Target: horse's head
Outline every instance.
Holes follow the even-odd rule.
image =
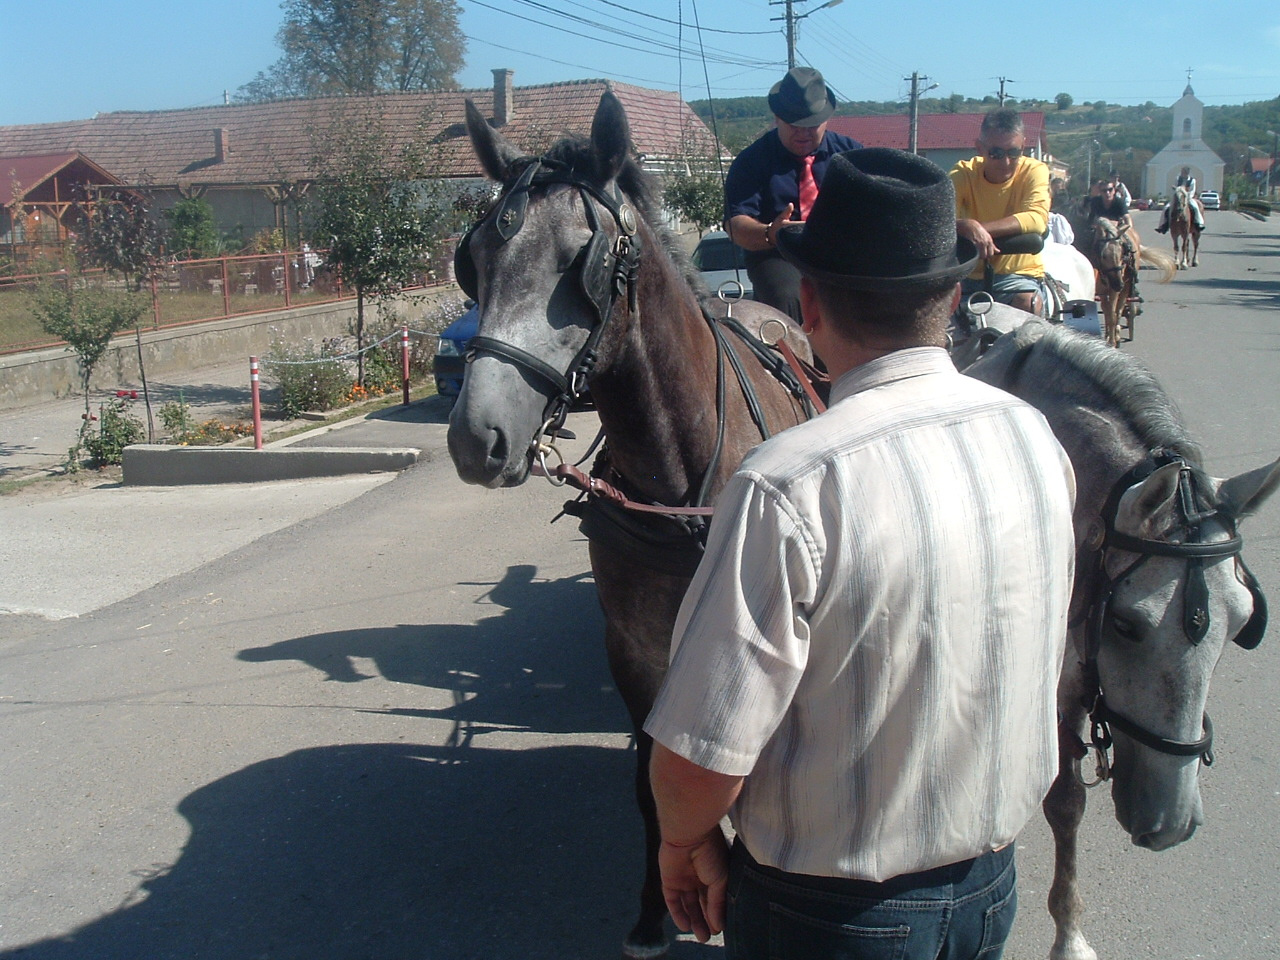
[[[480,306],[480,324],[463,387],[450,419],[447,444],[461,479],[491,487],[517,485],[527,478],[534,455],[534,445],[548,419],[559,417],[591,369],[613,301],[635,268],[637,215],[614,183],[622,170],[631,171],[629,129],[623,109],[613,93],[605,93],[596,112],[589,142],[563,141],[541,158],[526,157],[506,142],[467,101],[467,127],[475,150],[487,174],[504,185],[494,206],[460,243],[456,262],[459,281]]]
[[[1090,643],[1100,683],[1100,713],[1114,737],[1113,796],[1117,818],[1137,845],[1160,851],[1188,839],[1203,819],[1197,774],[1202,757],[1211,757],[1212,730],[1205,707],[1212,673],[1228,639],[1250,649],[1258,644],[1267,623],[1263,594],[1241,559],[1236,523],[1272,493],[1280,480],[1280,463],[1221,483],[1177,459],[1130,486],[1120,495],[1102,561],[1110,598],[1101,604]]]
[[[1093,242],[1096,260],[1100,273],[1112,291],[1120,291],[1123,281],[1124,258],[1126,251],[1126,228],[1105,217],[1098,217],[1093,222]]]

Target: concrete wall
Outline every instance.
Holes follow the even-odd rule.
[[[289,310],[211,321],[180,327],[142,332],[143,354],[148,377],[158,379],[172,373],[243,360],[247,367],[249,356],[265,357],[273,339],[296,345],[347,334],[355,319],[355,300],[332,303],[293,308]],[[64,346],[0,357],[0,411],[80,394],[80,374],[75,354]],[[140,384],[137,344],[132,335],[116,339],[105,357],[98,363],[91,388],[108,390]],[[443,300],[460,300],[461,294],[453,284],[429,290],[421,300],[402,299],[397,305],[397,315],[413,329],[423,329],[420,319],[433,313],[435,305]]]

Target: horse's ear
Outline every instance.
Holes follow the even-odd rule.
[[[630,154],[631,146],[629,127],[625,112],[619,100],[611,91],[606,91],[602,96],[592,123],[591,138],[593,149],[598,165],[597,174],[602,182],[608,182],[616,177]]]
[[[507,173],[512,163],[521,156],[521,152],[509,144],[497,131],[492,128],[471,99],[467,98],[465,102],[467,129],[474,149],[483,169],[491,179],[503,183],[507,178]]]
[[[1145,479],[1126,492],[1121,499],[1116,518],[1116,527],[1120,528],[1122,516],[1126,520],[1124,527],[1137,531],[1143,522],[1157,513],[1161,507],[1176,496],[1182,467],[1181,463],[1170,463],[1157,469]]]
[[[1280,487],[1280,458],[1273,463],[1222,482],[1218,489],[1218,499],[1222,510],[1231,516],[1238,518],[1250,515]]]

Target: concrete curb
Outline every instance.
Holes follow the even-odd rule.
[[[229,447],[189,447],[155,444],[139,444],[124,448],[122,469],[124,485],[156,485],[163,486],[239,482],[244,483],[402,470],[414,464],[421,452],[416,448],[377,448],[323,447],[264,449],[260,450]]]

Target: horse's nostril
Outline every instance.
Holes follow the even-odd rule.
[[[507,462],[510,447],[509,442],[504,432],[500,429],[494,427],[493,432],[493,441],[490,445],[489,456],[490,461],[502,464]]]

